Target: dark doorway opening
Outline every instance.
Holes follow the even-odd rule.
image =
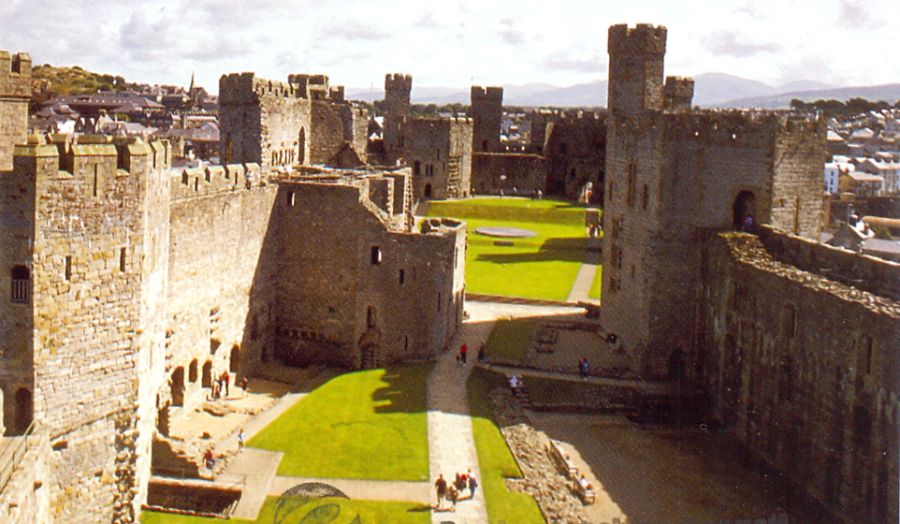
[[[185,386],[184,379],[184,367],[177,367],[171,376],[171,388],[172,406],[184,406],[184,401]]]
[[[732,210],[733,218],[732,224],[735,229],[742,229],[748,221],[748,216],[754,223],[757,219],[755,208],[755,196],[753,192],[749,191],[741,191],[736,197],[734,201]]]

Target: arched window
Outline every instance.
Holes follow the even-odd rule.
[[[229,365],[229,371],[234,373],[238,373],[240,366],[240,349],[238,345],[234,345],[231,350],[230,354]]]
[[[202,387],[212,387],[212,361],[206,361],[203,367],[202,372],[202,378],[201,383]]]
[[[22,265],[19,265],[12,268],[11,275],[11,301],[14,303],[27,304],[29,300],[30,288],[30,272],[28,268]]]

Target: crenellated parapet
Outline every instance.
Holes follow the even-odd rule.
[[[229,164],[222,166],[208,166],[197,168],[188,168],[171,172],[169,177],[171,198],[175,201],[209,196],[225,192],[250,190],[266,186],[268,182],[268,177],[259,164],[253,163]]]
[[[708,110],[685,113],[669,114],[665,116],[666,135],[669,140],[694,142],[709,146],[748,148],[772,147],[777,139],[788,136],[806,138],[811,143],[824,143],[825,129],[825,121],[819,117],[792,113],[762,112],[735,110],[718,111]]]
[[[692,100],[694,92],[694,82],[693,78],[685,77],[667,76],[665,81],[664,90],[664,109],[672,111],[683,111],[691,109]]]
[[[647,54],[664,55],[666,50],[667,28],[661,25],[645,24],[638,24],[634,27],[629,27],[626,23],[610,26],[608,34],[608,50],[610,54],[616,53],[623,54]]]
[[[31,94],[31,72],[32,62],[29,54],[22,52],[11,55],[8,51],[0,50],[0,99],[9,98],[30,98]]]
[[[471,86],[471,102],[473,105],[477,103],[498,104],[502,104],[503,94],[503,88],[498,86],[483,87],[481,86]]]

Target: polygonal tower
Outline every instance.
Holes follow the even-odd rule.
[[[496,152],[501,151],[500,138],[502,111],[503,87],[491,87],[471,86],[471,98],[470,115],[473,120],[473,152]]]
[[[31,59],[27,53],[18,53],[11,56],[9,52],[0,50],[0,171],[8,171],[12,169],[13,161],[13,146],[25,142],[27,133],[28,115],[28,105],[31,95]]]
[[[402,150],[404,146],[402,136],[402,121],[410,115],[410,99],[412,84],[412,76],[403,74],[385,74],[385,84],[383,140],[388,162],[393,162],[402,155]]]
[[[609,72],[608,95],[608,107],[610,112],[624,116],[636,115],[648,110],[661,110],[663,106],[663,69],[667,32],[666,27],[647,24],[639,24],[632,29],[623,24],[610,27],[608,34]]]

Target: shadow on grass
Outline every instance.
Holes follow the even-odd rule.
[[[549,238],[541,245],[537,252],[519,253],[492,253],[478,254],[475,260],[480,261],[504,264],[527,262],[544,262],[555,261],[576,262],[580,263],[584,261],[586,252],[587,243],[585,238]]]
[[[372,392],[372,399],[377,402],[387,402],[376,406],[375,412],[380,414],[389,413],[411,413],[422,412],[426,410],[426,395],[427,379],[433,365],[429,363],[415,363],[393,366],[386,368],[381,380],[388,383]]]
[[[418,512],[430,512],[434,507],[428,504],[421,504],[408,508],[407,512],[413,513]]]

